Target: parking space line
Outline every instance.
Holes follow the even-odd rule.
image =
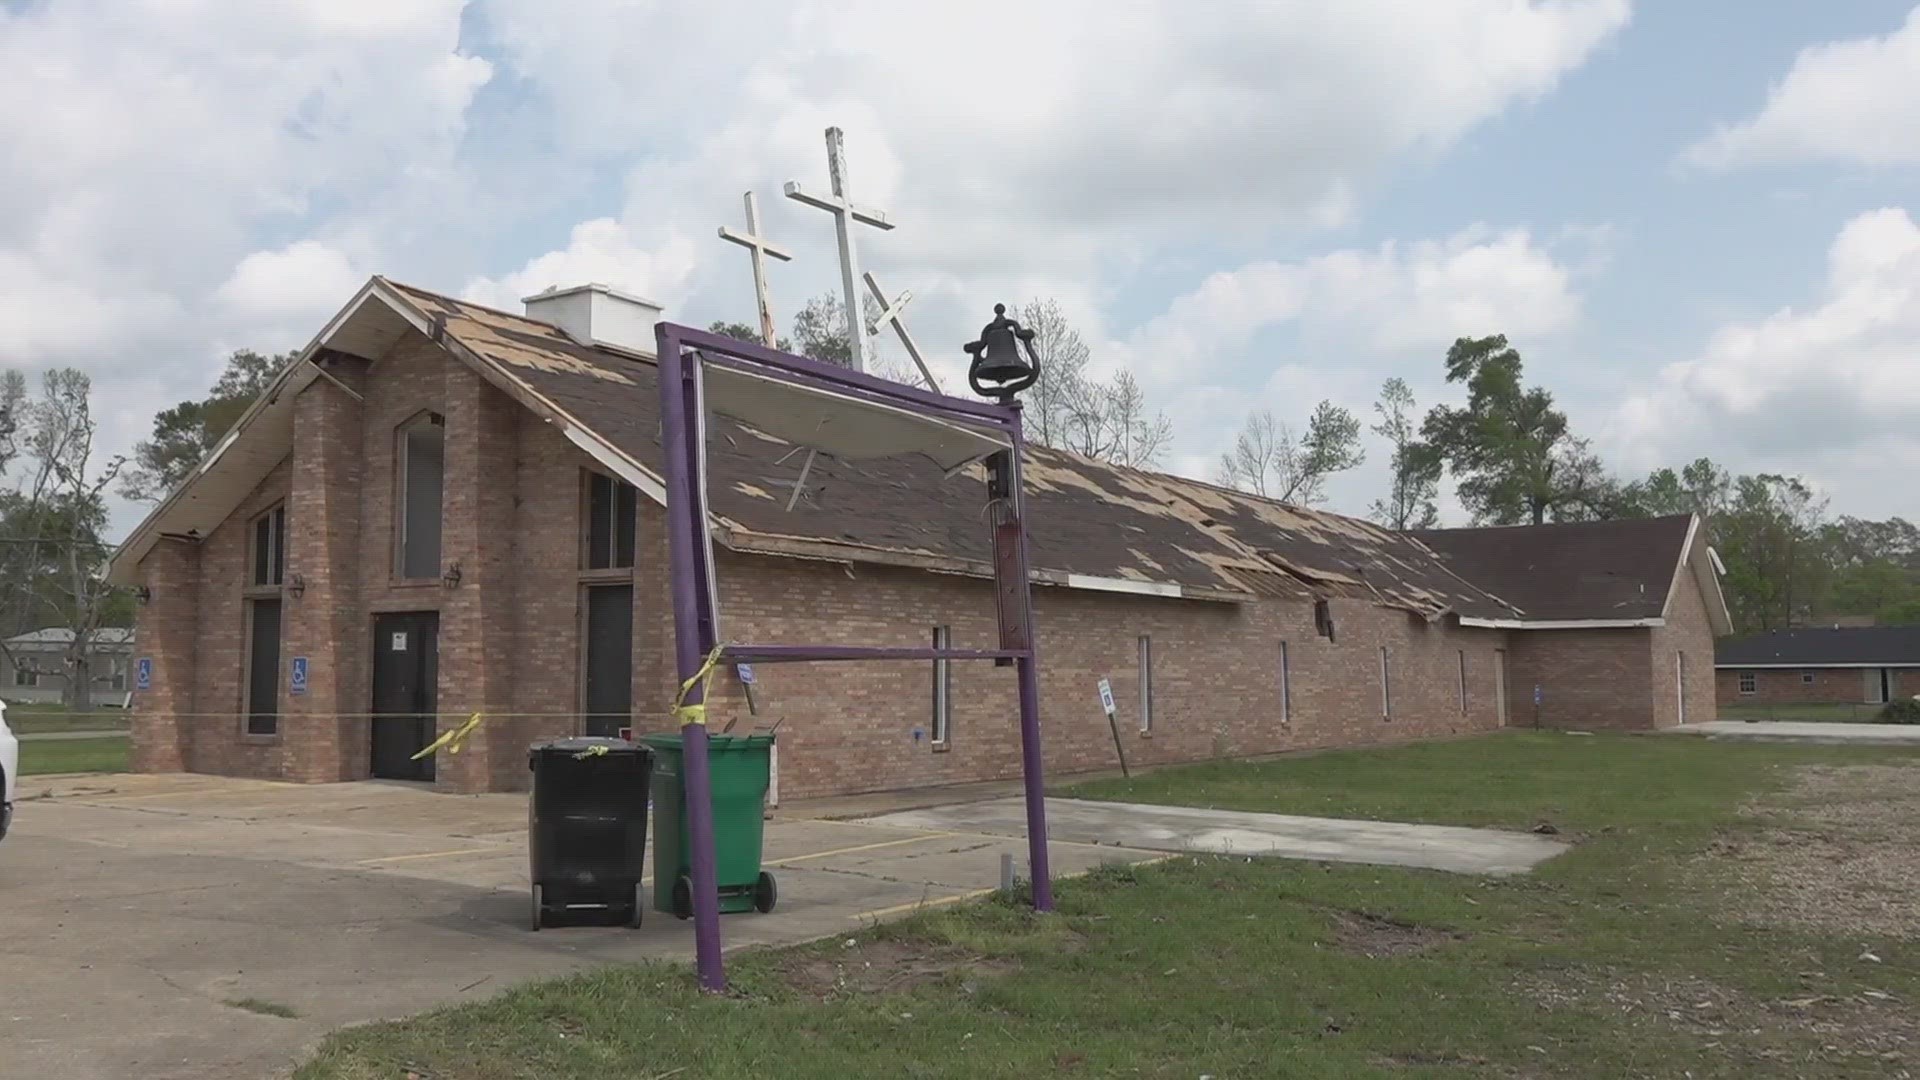
[[[804,854],[766,862],[765,866],[783,866],[802,861],[922,842],[966,834],[952,831],[930,833],[923,835]]]
[[[853,914],[848,918],[858,921],[884,918],[888,916],[943,906],[987,896],[997,890],[990,888],[983,888],[953,895],[911,902]]]
[[[503,845],[494,845],[483,847],[477,847],[398,855],[359,860],[358,865],[372,865],[473,854],[487,852],[513,852],[513,848]]]

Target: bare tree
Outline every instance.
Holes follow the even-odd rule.
[[[1379,419],[1370,430],[1388,440],[1393,449],[1391,465],[1391,485],[1388,497],[1372,502],[1369,514],[1374,520],[1394,530],[1429,528],[1437,523],[1436,501],[1438,478],[1417,450],[1416,401],[1404,379],[1393,377],[1386,380],[1374,409]]]
[[[1324,481],[1332,474],[1353,468],[1364,462],[1364,452],[1359,445],[1359,421],[1347,410],[1324,400],[1317,405],[1303,434],[1297,436],[1265,410],[1251,414],[1231,450],[1223,454],[1216,473],[1220,483],[1281,501],[1311,505],[1324,501]]]
[[[1090,349],[1068,321],[1055,300],[1030,300],[1014,313],[1023,326],[1034,331],[1033,347],[1041,363],[1041,377],[1025,396],[1024,423],[1027,437],[1045,445],[1061,446],[1072,423],[1076,404],[1083,405],[1088,390],[1085,368],[1090,358]]]
[[[96,423],[90,412],[90,379],[79,370],[61,369],[46,373],[40,398],[25,402],[23,388],[15,398],[16,374],[0,383],[0,404],[5,404],[13,429],[0,453],[9,452],[25,466],[11,489],[0,493],[0,606],[7,625],[22,626],[37,622],[72,631],[58,672],[43,672],[64,679],[66,705],[81,712],[90,706],[90,663],[93,642],[118,594],[100,574],[109,551],[101,536],[105,523],[104,493],[120,473],[125,458],[115,457],[96,470],[92,463]],[[37,662],[9,653],[12,663],[38,671]]]

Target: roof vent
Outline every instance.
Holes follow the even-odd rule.
[[[598,282],[564,288],[556,286],[523,300],[527,317],[552,324],[583,345],[600,345],[652,355],[654,351],[654,325],[663,315],[662,305]]]

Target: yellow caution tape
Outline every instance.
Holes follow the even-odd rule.
[[[706,725],[706,690],[725,646],[717,643],[706,657],[700,668],[681,684],[672,712],[677,722],[682,726],[689,724]],[[699,704],[686,705],[686,699],[696,685],[700,686],[702,700]]]
[[[411,760],[419,760],[430,756],[444,747],[450,754],[459,754],[466,740],[483,723],[483,715],[477,712],[459,726],[444,733],[431,743],[411,756]]]

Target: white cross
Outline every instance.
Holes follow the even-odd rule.
[[[747,231],[743,234],[722,225],[718,231],[719,238],[741,245],[749,250],[763,342],[769,348],[775,348],[777,337],[766,280],[764,256],[771,256],[781,261],[790,261],[792,257],[789,252],[759,235],[756,200],[753,192],[749,190],[743,195]]]
[[[849,194],[841,128],[829,127],[825,132],[832,193],[828,197],[809,192],[796,182],[789,181],[784,186],[785,196],[833,214],[839,251],[851,365],[856,371],[867,370],[863,310],[859,285],[861,279],[851,224],[856,221],[885,230],[894,228],[883,211],[854,205]]]
[[[862,275],[870,293],[883,309],[875,321],[876,328],[891,322],[902,344],[918,368],[929,389],[940,394],[940,387],[910,335],[902,318],[902,312],[912,297],[911,290],[903,291],[896,300],[889,302],[873,274],[867,271]]]

